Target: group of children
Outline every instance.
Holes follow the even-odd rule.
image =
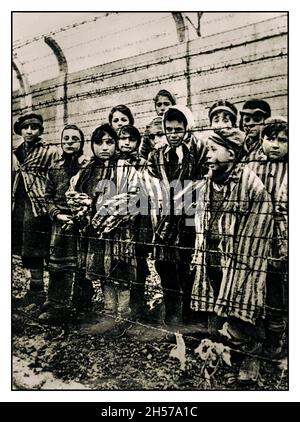
[[[285,117],[271,117],[270,105],[262,99],[252,99],[245,102],[240,113],[239,130],[237,126],[238,111],[230,101],[218,100],[209,110],[210,130],[196,131],[192,114],[186,106],[176,105],[175,97],[168,90],[160,90],[154,100],[157,116],[150,122],[142,136],[134,124],[134,118],[129,108],[124,105],[114,106],[108,117],[108,122],[96,128],[90,139],[90,158],[83,156],[84,134],[76,125],[66,125],[61,132],[61,150],[42,141],[43,119],[39,114],[31,113],[20,117],[14,124],[15,133],[23,137],[23,142],[13,153],[13,253],[21,255],[24,268],[29,268],[31,276],[29,288],[24,299],[25,303],[37,303],[40,307],[39,321],[47,323],[67,321],[77,311],[91,310],[94,291],[93,280],[100,280],[104,299],[104,307],[98,330],[105,336],[118,337],[132,329],[132,321],[142,321],[145,314],[145,282],[149,273],[147,258],[151,253],[161,282],[165,309],[163,319],[151,323],[177,330],[191,322],[196,323],[205,317],[210,335],[218,335],[221,331],[235,343],[253,353],[265,353],[276,357],[280,355],[286,326],[284,311],[286,307],[287,285],[286,271],[287,263],[287,158],[288,126]],[[117,207],[110,213],[110,207],[142,194],[146,199],[146,211],[122,216]],[[176,215],[175,203],[188,181],[191,196],[195,198],[193,224],[184,205],[180,216]],[[240,380],[257,380],[259,360],[247,357],[241,364]],[[45,259],[49,270],[49,287],[45,298],[43,275]]]

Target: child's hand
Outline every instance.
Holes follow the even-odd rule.
[[[72,220],[71,216],[64,214],[58,214],[56,217],[57,220],[60,221],[64,223],[71,224],[72,222]]]

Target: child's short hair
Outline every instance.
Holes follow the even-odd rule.
[[[110,126],[112,123],[113,114],[117,111],[118,111],[128,117],[129,123],[130,125],[134,125],[134,118],[132,113],[130,109],[126,106],[121,104],[122,105],[118,105],[112,108],[110,112],[108,118]]]
[[[269,118],[265,120],[263,128],[262,127],[261,137],[262,139],[265,135],[266,136],[270,138],[275,137],[282,131],[288,132],[288,124],[287,119],[281,116],[275,116]]]
[[[96,128],[93,132],[91,138],[91,148],[94,155],[95,155],[94,148],[94,144],[97,139],[101,139],[106,133],[112,137],[116,142],[117,140],[117,135],[116,133],[108,123],[106,123]]]
[[[163,122],[177,120],[175,121],[182,122],[186,128],[188,124],[187,119],[183,112],[182,113],[179,109],[170,107],[164,114],[163,118]]]
[[[65,125],[63,129],[62,128],[61,137],[61,142],[62,144],[63,136],[64,131],[70,129],[78,131],[80,135],[80,148],[78,152],[77,153],[79,156],[83,154],[84,144],[85,141],[83,132],[82,131],[77,125],[73,124],[68,124],[70,125]]]
[[[164,96],[168,98],[172,105],[174,105],[176,104],[176,100],[174,95],[170,92],[168,90],[162,89],[156,94],[156,95],[154,99],[155,104],[158,100],[159,96]]]
[[[212,119],[214,114],[219,111],[222,111],[227,112],[232,123],[232,126],[236,126],[237,116],[238,112],[236,107],[230,102],[226,100],[220,100],[216,101],[210,108],[208,113],[210,122],[211,125],[212,123]]]
[[[131,125],[126,125],[122,127],[121,127],[119,131],[118,132],[118,138],[120,138],[122,134],[128,134],[132,140],[136,140],[137,142],[137,148],[139,147],[141,140],[141,135],[139,131],[135,126]]]

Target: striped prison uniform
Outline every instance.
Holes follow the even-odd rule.
[[[40,139],[33,145],[29,145],[26,149],[26,145],[24,141],[14,152],[17,162],[14,158],[15,167],[15,173],[13,181],[12,196],[12,205],[14,210],[17,189],[21,179],[23,179],[25,190],[30,200],[34,217],[38,217],[47,214],[47,210],[44,199],[46,178],[47,172],[50,167],[59,156],[58,152],[56,147]]]
[[[210,226],[210,193],[212,180],[207,177],[205,183],[201,183],[195,217],[196,238],[194,255],[192,263],[196,268],[194,285],[193,285],[191,306],[194,311],[214,312],[221,317],[235,317],[247,322],[254,324],[259,317],[265,317],[265,283],[270,240],[273,233],[272,204],[271,199],[260,179],[245,164],[238,164],[232,171],[226,183],[221,215],[218,221],[219,234],[221,239],[218,247],[220,252],[222,276],[219,292],[215,295],[207,274],[207,232]]]

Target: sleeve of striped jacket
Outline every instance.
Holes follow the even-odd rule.
[[[278,198],[275,198],[275,218],[278,234],[277,232],[279,244],[279,255],[282,257],[287,257],[288,251],[288,197],[287,182],[287,178],[285,178],[280,189],[278,193]]]
[[[60,213],[60,210],[55,206],[54,199],[55,191],[56,187],[55,178],[55,169],[53,170],[52,168],[48,170],[46,178],[45,190],[45,194],[44,196],[46,208],[49,215],[52,220],[55,220],[56,216]]]

